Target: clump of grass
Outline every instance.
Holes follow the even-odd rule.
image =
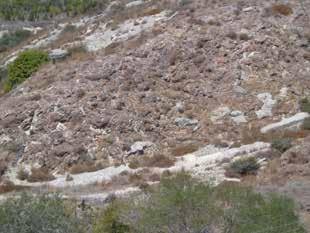
[[[29,175],[29,174],[24,168],[20,168],[17,173],[17,179],[18,179],[23,181],[28,179]]]
[[[273,148],[281,152],[282,153],[283,153],[292,147],[292,139],[290,138],[281,138],[273,140],[271,145],[272,147]]]
[[[302,126],[303,129],[306,130],[310,130],[310,118],[306,118],[303,123]]]
[[[252,157],[247,157],[238,159],[229,164],[229,165],[226,169],[226,176],[231,177],[239,177],[247,175],[255,175],[260,167],[259,163],[258,163],[256,158],[251,156]]]

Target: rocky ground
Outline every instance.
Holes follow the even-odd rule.
[[[57,25],[51,33],[41,33],[30,43],[30,47],[43,47],[50,51],[57,49],[64,51],[83,46],[86,51],[75,54],[53,64],[48,64],[17,88],[0,98],[0,140],[2,161],[6,161],[13,172],[8,172],[8,177],[17,182],[15,175],[18,168],[44,167],[61,178],[51,182],[57,183],[60,179],[66,184],[66,174],[77,164],[90,164],[98,167],[99,171],[83,179],[83,174],[74,176],[75,181],[106,175],[104,168],[121,172],[141,158],[163,155],[168,157],[156,165],[156,159],[151,167],[165,170],[180,164],[174,157],[185,155],[180,169],[190,163],[185,154],[210,146],[215,150],[210,153],[219,157],[218,151],[229,151],[260,140],[267,141],[263,150],[270,147],[270,141],[279,130],[297,128],[309,114],[301,112],[298,103],[300,99],[310,95],[310,20],[298,1],[285,1],[287,8],[277,8],[272,1],[205,1],[191,1],[185,5],[168,1],[156,2],[134,2],[120,15],[107,10],[99,15],[75,19],[70,23],[79,27],[73,34],[62,33],[68,23]],[[302,194],[302,203],[308,211],[310,201],[303,198],[309,193],[307,182],[298,187],[297,180],[288,177],[301,177],[304,183],[310,175],[308,141],[303,139],[309,132],[298,132],[294,136],[296,146],[281,156],[281,163],[273,175],[288,178],[281,185],[280,190],[285,190],[289,193],[297,187],[296,196]],[[262,171],[260,181],[265,188],[271,184],[272,188],[276,187],[267,170]],[[13,59],[20,50],[30,48],[27,44],[3,56],[3,64]],[[189,170],[198,171],[200,177],[208,176],[207,169],[201,170],[192,168],[204,160],[195,159]],[[228,152],[230,159],[241,154]],[[310,2],[304,1],[305,8],[309,10]],[[201,157],[208,158],[209,153],[202,153]],[[224,172],[216,172],[212,174],[224,176]],[[216,167],[221,170],[222,161]],[[294,155],[298,157],[295,162]]]

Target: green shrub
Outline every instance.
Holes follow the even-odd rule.
[[[115,232],[126,233],[132,232],[139,233],[154,233],[173,232],[177,233],[192,232],[226,232],[233,233],[266,232],[270,233],[287,232],[305,233],[304,229],[300,223],[298,217],[295,213],[295,207],[293,201],[285,197],[272,194],[267,194],[263,195],[254,191],[250,188],[228,183],[215,186],[200,182],[192,178],[186,173],[182,172],[170,178],[164,178],[157,187],[151,189],[147,189],[141,197],[137,196],[119,201],[116,206],[114,201],[112,205],[105,213],[96,224],[104,228],[96,228],[95,233]],[[116,230],[111,230],[114,222],[114,226],[121,226]]]
[[[271,143],[272,148],[276,149],[282,153],[283,153],[292,147],[292,139],[290,138],[279,138],[281,139],[276,139],[272,141],[272,145]]]
[[[41,65],[47,62],[48,62],[49,58],[48,57],[48,53],[43,51],[37,50],[28,50],[19,54],[18,58],[8,66],[8,78],[5,83],[4,85],[5,91],[9,91],[17,85],[21,83],[28,78],[35,72],[38,70]]]
[[[303,129],[306,130],[310,130],[310,118],[306,118],[303,123],[302,126]]]
[[[3,52],[11,48],[16,46],[31,36],[31,32],[27,30],[17,30],[17,31],[10,33],[4,34],[0,39],[0,52]]]
[[[226,171],[226,175],[232,177],[237,177],[245,175],[251,175],[256,174],[257,171],[260,167],[255,157],[244,157],[246,158],[241,158],[234,161],[227,167]]]
[[[111,203],[104,212],[102,216],[95,222],[95,227],[94,225],[93,233],[129,233],[130,231],[130,227],[122,222],[120,219],[120,211],[122,208],[122,212],[124,207],[120,203],[116,201]]]
[[[300,105],[300,109],[303,113],[304,112],[310,113],[310,102],[308,98],[302,98],[304,99],[300,100],[299,105]]]
[[[20,198],[10,199],[1,204],[0,209],[0,233],[52,233],[83,233],[82,229],[83,225],[80,220],[74,215],[72,210],[57,196],[42,196],[36,197],[23,194]]]

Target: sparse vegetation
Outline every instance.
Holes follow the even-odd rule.
[[[73,174],[77,174],[87,172],[92,172],[97,171],[103,169],[104,169],[105,166],[101,163],[97,163],[97,164],[93,162],[85,162],[81,163],[75,164],[70,168],[70,173]]]
[[[192,153],[198,150],[199,149],[199,145],[194,143],[190,143],[190,144],[179,145],[172,149],[171,152],[173,156],[182,156],[186,154]]]
[[[215,187],[199,182],[183,172],[169,178],[163,178],[161,182],[157,187],[146,189],[142,199],[135,196],[135,200],[128,199],[116,200],[109,206],[97,220],[95,224],[95,233],[114,232],[156,233],[163,232],[173,232],[177,233],[188,232],[226,232],[237,233],[260,232],[269,232],[276,233],[289,230],[300,233],[306,233],[299,221],[298,217],[295,213],[294,203],[285,197],[274,195],[263,195],[255,192],[249,188],[240,186],[235,184],[225,184]]]
[[[166,155],[160,153],[150,156],[142,156],[138,158],[140,159],[134,159],[130,161],[129,166],[130,168],[135,169],[141,167],[156,167],[165,168],[170,167],[174,165],[175,159]]]
[[[305,130],[310,130],[310,118],[306,118],[303,123],[302,128]]]
[[[238,177],[246,175],[255,175],[260,166],[255,157],[249,156],[251,157],[240,158],[232,162],[226,169],[226,175],[230,177]]]
[[[57,232],[60,233],[84,233],[83,228],[82,220],[77,218],[72,210],[60,197],[56,196],[46,195],[38,197],[30,196],[23,194],[20,198],[10,199],[0,204],[0,232],[3,233],[53,233]]]
[[[42,51],[38,50],[29,50],[22,52],[15,61],[8,65],[8,79],[5,81],[4,88],[7,93],[9,91],[17,85],[21,83],[28,78],[35,72],[39,69],[39,67],[45,63],[49,60],[47,52]]]
[[[304,112],[310,113],[310,102],[308,98],[305,98],[301,99],[299,103],[300,107],[300,109],[303,113]]]
[[[292,147],[292,139],[290,138],[278,138],[280,139],[276,139],[272,141],[272,148],[276,149],[282,153],[284,153],[284,152]]]
[[[0,53],[5,51],[11,48],[16,46],[31,36],[31,32],[27,30],[17,30],[17,31],[9,33],[4,34],[0,39]]]
[[[68,16],[73,16],[85,13],[92,9],[101,9],[107,6],[107,4],[111,1],[107,0],[65,0],[67,1],[59,0],[48,0],[44,1],[36,0],[12,0],[10,1],[0,0],[0,18],[7,20],[25,20],[34,21],[42,19],[47,19],[52,18],[60,14],[65,14]]]

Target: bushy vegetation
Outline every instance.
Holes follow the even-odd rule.
[[[117,200],[112,203],[97,220],[94,229],[94,233],[160,233],[164,232],[173,233],[184,233],[191,232],[195,233],[206,232],[223,232],[238,233],[261,232],[275,233],[282,232],[290,232],[305,233],[305,231],[299,222],[294,208],[294,203],[285,197],[271,194],[265,196],[255,192],[251,189],[233,184],[225,184],[215,187],[199,182],[195,180],[185,173],[181,173],[171,178],[164,178],[156,188],[146,190],[142,197],[133,199]]]
[[[91,9],[96,9],[104,7],[108,4],[109,0],[44,0],[46,1],[38,0],[9,0],[11,1],[4,0],[0,0],[0,18],[7,20],[28,20],[33,21],[43,19],[47,19],[63,13],[69,16],[73,16],[79,14],[84,13]]]
[[[17,30],[17,31],[9,33],[4,34],[0,39],[0,53],[5,51],[19,44],[31,36],[31,32],[27,30]]]
[[[230,177],[238,177],[246,175],[254,175],[260,167],[260,166],[255,157],[244,157],[246,158],[241,158],[234,161],[226,168],[226,175]]]
[[[281,153],[285,153],[284,152],[292,147],[292,139],[290,138],[278,138],[280,139],[276,139],[272,141],[272,146],[271,144],[272,148],[273,148],[281,152]]]
[[[20,198],[10,199],[0,205],[0,233],[52,233],[82,233],[83,232],[81,221],[74,215],[74,211],[65,204],[65,202],[56,196],[46,196],[34,197],[23,194]]]
[[[304,99],[300,100],[299,105],[300,105],[300,109],[303,113],[304,112],[310,113],[310,102],[308,98],[302,98]]]
[[[8,65],[8,77],[4,85],[5,91],[9,91],[17,85],[21,83],[28,78],[35,72],[37,71],[42,64],[46,63],[49,59],[47,52],[42,51],[38,50],[29,50],[22,52],[15,61]]]

